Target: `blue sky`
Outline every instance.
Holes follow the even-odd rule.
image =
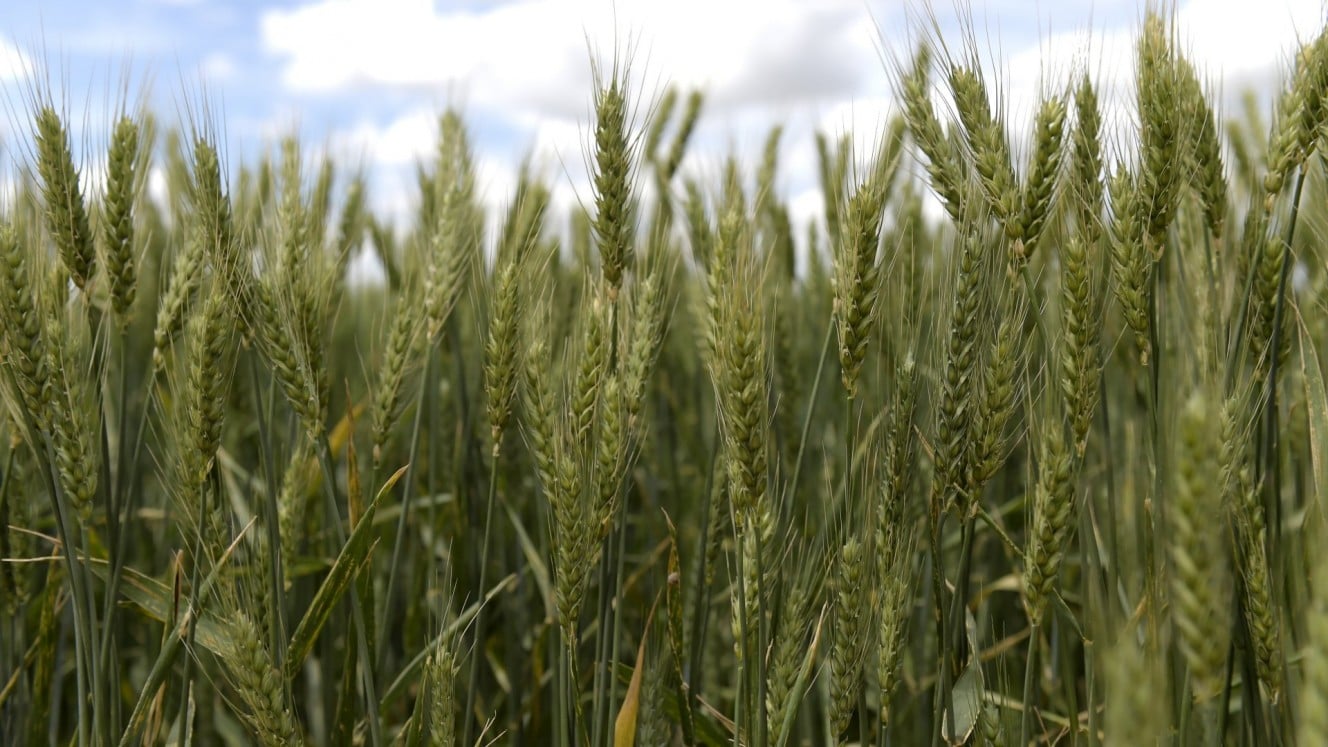
[[[23,75],[44,68],[62,97],[91,129],[111,107],[126,69],[134,86],[150,79],[149,101],[169,124],[202,93],[224,117],[231,159],[251,156],[296,129],[311,148],[329,150],[343,159],[372,163],[372,199],[377,208],[405,216],[412,200],[412,164],[430,152],[437,114],[448,104],[460,104],[473,129],[488,201],[501,206],[523,156],[532,152],[568,202],[586,191],[581,151],[590,106],[590,54],[612,55],[615,40],[631,39],[638,91],[647,103],[669,82],[705,88],[711,97],[687,168],[711,174],[728,151],[753,158],[767,129],[777,121],[786,124],[783,189],[802,220],[817,210],[811,132],[852,127],[868,140],[891,110],[890,74],[881,56],[908,55],[925,6],[916,0],[435,0],[121,0],[117,2],[0,0],[0,93],[9,101],[8,116],[0,118],[0,143],[22,128]],[[1087,62],[1114,88],[1107,95],[1129,102],[1130,42],[1143,4],[1134,0],[971,0],[978,44],[1003,62],[993,72],[1017,128],[1038,94]],[[1228,92],[1275,82],[1296,40],[1317,32],[1323,14],[1320,0],[1184,0],[1179,5],[1182,40],[1207,76]],[[960,31],[953,2],[934,3],[944,38],[954,40]],[[96,155],[88,154],[88,171],[96,172]]]

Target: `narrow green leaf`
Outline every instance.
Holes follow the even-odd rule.
[[[976,725],[981,712],[981,698],[983,690],[979,668],[973,663],[967,668],[956,683],[952,691],[952,717],[946,717],[944,726],[947,741],[952,744],[963,744],[971,734]]]
[[[357,524],[292,635],[283,669],[288,677],[296,676],[336,605],[345,593],[360,570],[366,565],[377,542],[372,540],[374,528],[373,515],[382,498],[387,494],[404,473],[404,466],[389,478],[366,509],[362,518]]]
[[[1328,392],[1315,348],[1302,319],[1299,326],[1301,342],[1300,346],[1308,412],[1309,434],[1311,445],[1310,452],[1315,483],[1315,494],[1322,510],[1322,505],[1328,493]]]

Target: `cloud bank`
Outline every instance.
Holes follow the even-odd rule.
[[[816,130],[852,130],[869,142],[894,109],[889,59],[909,57],[919,25],[929,23],[925,6],[855,0],[673,0],[515,0],[497,3],[457,2],[439,4],[428,0],[318,0],[295,8],[266,10],[259,23],[262,47],[277,60],[281,84],[292,94],[318,99],[391,91],[416,102],[386,121],[370,115],[341,127],[332,140],[386,167],[404,167],[428,156],[434,140],[438,102],[459,102],[475,127],[481,159],[488,165],[491,199],[501,200],[527,148],[565,173],[552,175],[585,194],[581,152],[590,115],[591,60],[631,59],[638,90],[648,99],[669,83],[707,92],[707,109],[687,168],[715,170],[729,152],[753,160],[769,126],[786,125],[783,188],[804,221],[819,209],[811,135]],[[1143,6],[1123,0],[1065,3],[1048,10],[1022,0],[992,0],[973,9],[972,30],[981,51],[1001,67],[987,71],[1001,93],[1017,142],[1040,96],[1086,66],[1107,83],[1106,98],[1127,108],[1132,100],[1133,41]],[[1296,42],[1319,30],[1323,12],[1319,0],[1187,0],[1178,9],[1180,41],[1204,76],[1231,95],[1252,85],[1271,91]],[[948,41],[961,22],[937,8],[935,18]],[[408,189],[390,189],[396,200]]]

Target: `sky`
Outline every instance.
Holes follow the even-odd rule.
[[[1040,94],[1087,65],[1106,83],[1105,98],[1127,111],[1133,40],[1143,12],[1143,0],[967,0],[961,9],[953,0],[625,0],[47,0],[0,0],[0,148],[10,150],[26,128],[23,104],[34,76],[46,82],[88,130],[106,129],[124,81],[169,124],[203,99],[225,121],[225,149],[232,162],[253,157],[294,131],[309,148],[366,169],[374,208],[405,220],[414,201],[414,165],[431,154],[440,111],[454,105],[466,116],[478,156],[485,199],[496,208],[503,206],[527,155],[556,186],[560,203],[589,198],[584,158],[591,112],[592,62],[629,57],[640,118],[668,85],[705,91],[708,100],[684,171],[716,176],[726,154],[753,164],[771,125],[785,125],[779,187],[798,222],[811,220],[818,208],[813,132],[854,130],[868,144],[893,110],[892,69],[910,56],[920,30],[933,24],[953,44],[968,28],[986,59],[1018,142]],[[1324,13],[1322,0],[1178,0],[1180,43],[1229,107],[1244,89],[1274,90],[1297,42],[1318,33]],[[85,152],[85,175],[98,173],[100,156]]]

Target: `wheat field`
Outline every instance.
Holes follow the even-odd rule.
[[[804,229],[778,190],[780,128],[771,130],[759,163],[729,159],[707,182],[683,167],[706,97],[696,90],[642,90],[627,59],[596,60],[587,153],[592,189],[568,216],[555,209],[552,177],[525,170],[502,215],[486,213],[464,114],[442,113],[434,154],[419,166],[417,209],[404,227],[370,209],[371,180],[288,139],[243,164],[228,161],[224,124],[204,105],[173,127],[151,112],[122,105],[98,154],[77,153],[61,92],[36,82],[15,106],[25,141],[7,150],[19,179],[0,207],[0,743],[8,745],[1002,745],[1328,745],[1328,389],[1323,372],[1328,320],[1328,28],[1296,47],[1277,91],[1231,117],[1220,90],[1187,59],[1172,16],[1150,11],[1137,26],[1132,98],[1113,98],[1087,64],[1053,79],[1025,121],[1015,122],[974,41],[921,35],[915,48],[890,50],[898,113],[874,131],[817,135],[823,211]],[[353,282],[347,265],[366,251],[384,268],[383,284]],[[167,174],[166,200],[149,199],[144,182],[154,166]],[[85,165],[94,156],[108,164],[96,184]]]

